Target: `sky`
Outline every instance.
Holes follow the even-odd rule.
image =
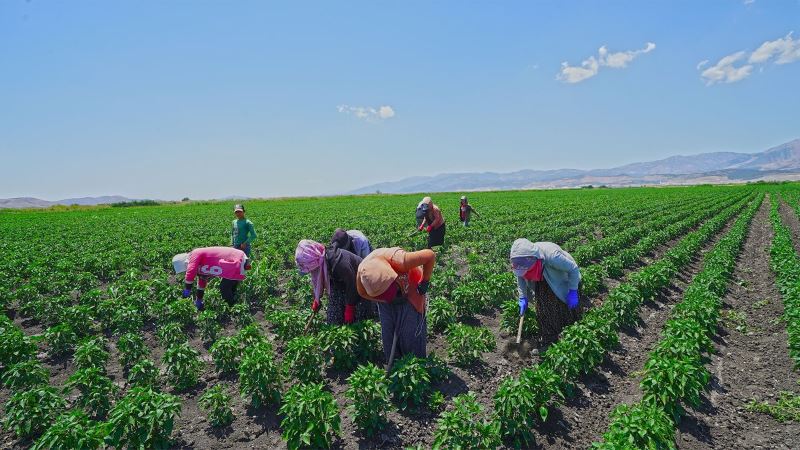
[[[589,169],[712,151],[757,152],[800,137],[800,0],[616,1],[339,1],[89,1],[1,0],[0,5],[0,197],[30,196],[53,200],[71,197],[120,194],[132,198],[220,198],[233,195],[256,197],[333,194],[384,181],[449,172],[568,168]]]

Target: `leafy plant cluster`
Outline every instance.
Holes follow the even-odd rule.
[[[703,267],[685,290],[683,300],[674,309],[662,332],[662,338],[651,353],[644,367],[644,374],[640,384],[643,394],[642,400],[633,406],[621,405],[614,416],[602,444],[597,444],[598,448],[613,448],[617,443],[625,442],[660,448],[674,448],[674,429],[684,412],[683,404],[696,407],[700,404],[702,394],[710,381],[710,374],[704,365],[706,355],[714,350],[710,337],[716,333],[722,301],[751,221],[762,201],[763,196],[755,201],[736,221],[729,231],[705,256]]]
[[[468,365],[479,361],[483,353],[491,351],[496,348],[496,342],[495,337],[490,330],[484,327],[477,327],[468,325],[461,323],[455,323],[448,327],[446,337],[448,344],[448,358],[457,364],[464,365]]]
[[[793,246],[791,230],[783,224],[778,210],[780,201],[773,196],[770,214],[770,219],[775,233],[770,250],[770,266],[776,277],[776,282],[781,294],[784,306],[783,321],[786,325],[789,353],[795,364],[795,368],[800,369],[800,260]]]

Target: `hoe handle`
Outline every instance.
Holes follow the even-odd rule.
[[[521,341],[522,332],[523,328],[524,315],[525,314],[521,315],[519,321],[517,334],[516,338],[516,342],[518,345]]]

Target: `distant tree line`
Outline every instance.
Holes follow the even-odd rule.
[[[156,206],[161,204],[154,200],[133,200],[135,201],[130,201],[113,203],[109,206],[114,207],[124,207],[145,206]]]

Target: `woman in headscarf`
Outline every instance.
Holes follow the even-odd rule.
[[[423,217],[417,228],[421,231],[424,230],[428,232],[428,249],[437,246],[443,245],[446,228],[446,224],[439,207],[433,203],[431,197],[424,197],[418,206],[417,217]]]
[[[372,250],[371,244],[365,235],[360,230],[350,230],[346,231],[338,227],[335,231],[331,239],[330,245],[350,252],[364,259]]]
[[[409,253],[399,247],[375,249],[361,264],[358,269],[357,284],[358,292],[363,298],[377,302],[381,328],[383,350],[387,360],[391,359],[392,346],[396,338],[395,359],[399,358],[406,354],[412,354],[421,358],[426,357],[427,327],[425,316],[428,289],[436,258],[435,253],[429,249]]]
[[[563,328],[575,322],[580,315],[579,300],[580,269],[570,254],[552,242],[532,242],[526,239],[518,239],[513,242],[510,254],[512,269],[517,278],[518,284],[520,315],[524,314],[528,307],[528,301],[532,296],[536,302],[536,313],[540,334],[540,345],[546,346],[555,341]]]
[[[301,240],[297,246],[295,256],[297,266],[302,274],[310,274],[314,295],[312,309],[315,313],[320,309],[322,296],[327,291],[329,298],[327,309],[327,323],[337,325],[348,324],[376,316],[376,306],[371,302],[363,301],[357,292],[356,283],[356,273],[362,258],[348,251],[332,246],[326,248],[323,244],[310,240]]]

